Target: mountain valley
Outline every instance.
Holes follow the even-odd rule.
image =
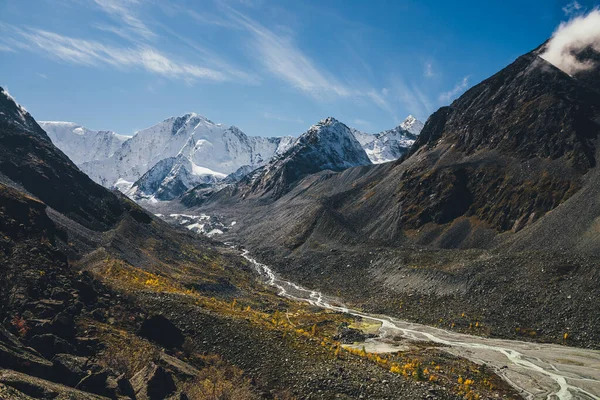
[[[569,43],[559,35],[582,33],[569,27],[586,19],[576,15],[558,27],[553,37],[477,84],[440,94],[438,108],[423,123],[412,115],[392,129],[373,134],[360,131],[329,115],[296,136],[250,136],[235,126],[216,123],[194,112],[172,117],[127,136],[106,130],[96,131],[72,122],[38,121],[2,87],[0,93],[0,399],[281,400],[304,399],[528,399],[591,400],[600,399],[600,156],[600,35]],[[368,99],[385,110],[392,95],[410,101],[410,93],[390,94],[390,89],[354,91],[315,72],[303,57],[281,64],[282,54],[293,55],[291,37],[277,44],[268,31],[241,16],[235,20],[278,52],[263,54],[272,70],[296,74],[297,85],[326,104],[330,100],[312,85],[318,83],[359,106]],[[165,58],[145,67],[228,78]],[[132,32],[145,24],[128,14],[130,7],[111,5],[111,15],[124,19]],[[280,127],[305,120],[264,112],[264,119]],[[412,101],[430,109],[418,87],[399,85],[413,94]],[[349,113],[340,113],[359,127],[376,126]],[[426,61],[425,79],[439,79]],[[76,42],[88,50],[92,42]]]
[[[0,260],[4,278],[0,286],[0,396],[12,399],[45,398],[69,399],[108,398],[233,398],[237,399],[310,397],[315,398],[420,398],[457,399],[461,392],[479,396],[492,392],[515,399],[514,391],[491,371],[477,371],[473,363],[428,346],[406,344],[407,352],[377,355],[341,346],[360,331],[349,327],[362,319],[334,311],[322,310],[280,297],[259,279],[252,264],[231,247],[162,222],[116,191],[108,191],[85,176],[56,146],[28,113],[2,89],[0,93],[0,206],[2,241]],[[478,383],[465,386],[456,382],[459,375],[476,377]],[[425,371],[428,364],[441,366],[434,372]]]

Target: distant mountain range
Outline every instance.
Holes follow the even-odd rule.
[[[217,124],[197,114],[190,113],[182,116],[169,118],[130,137],[120,135],[110,131],[94,131],[70,122],[45,121],[40,123],[54,144],[58,147],[95,181],[108,188],[115,187],[135,199],[172,200],[197,185],[218,183],[231,174],[227,182],[239,180],[245,175],[266,164],[295,146],[304,146],[304,142],[291,136],[277,137],[250,137],[236,127]],[[407,152],[424,125],[410,115],[404,122],[394,129],[372,135],[350,128],[344,130],[346,141],[352,135],[359,145],[352,148],[365,154],[359,158],[352,151],[348,154],[337,153],[337,159],[333,161],[334,170],[367,163],[381,163],[395,160]],[[316,169],[329,167],[326,163]],[[333,138],[329,143],[334,144],[338,141]]]

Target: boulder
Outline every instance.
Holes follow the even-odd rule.
[[[106,385],[108,390],[114,393],[117,399],[121,398],[134,399],[135,397],[135,392],[132,386],[130,381],[123,375],[116,377],[110,376],[107,380]]]
[[[48,333],[33,336],[29,339],[28,344],[42,354],[45,358],[50,358],[54,357],[57,353],[71,353],[75,351],[74,347],[70,343],[59,337],[53,334]]]
[[[199,375],[199,370],[193,366],[179,359],[164,353],[161,353],[158,361],[159,365],[163,367],[177,377],[181,379],[190,379],[194,378]]]
[[[0,371],[0,394],[2,394],[2,387],[7,387],[6,392],[16,395],[13,397],[0,397],[10,399],[23,399],[36,398],[60,400],[106,400],[106,397],[99,396],[42,379],[34,377],[15,371],[6,369]]]
[[[131,380],[131,384],[134,390],[137,400],[157,400],[164,399],[175,393],[176,387],[172,375],[162,367],[150,362],[149,365],[137,373]]]
[[[54,317],[50,325],[53,333],[61,337],[61,338],[69,340],[75,338],[76,329],[73,315],[66,311],[62,311]]]
[[[91,356],[97,353],[104,348],[104,346],[97,337],[78,337],[75,339],[77,351],[77,354],[83,356]]]
[[[175,326],[175,325],[161,314],[151,316],[144,321],[139,331],[139,335],[152,341],[153,341],[162,346],[169,349],[181,347],[185,339],[180,329]]]
[[[101,366],[92,362],[87,357],[81,357],[68,354],[58,354],[53,358],[54,370],[54,379],[52,380],[89,392],[105,396],[114,397],[114,390],[111,390],[110,386],[107,382],[109,375],[108,371]]]
[[[33,398],[11,387],[0,383],[0,399],[23,400],[32,400]]]
[[[75,286],[78,291],[79,299],[87,305],[93,304],[97,301],[98,295],[97,291],[94,287],[92,279],[87,275],[87,272],[84,272],[83,278],[75,283]]]
[[[26,372],[35,376],[46,377],[50,375],[52,366],[51,362],[41,357],[35,350],[28,348],[17,342],[10,341],[8,342],[0,342],[0,369],[4,368],[9,369]]]
[[[78,385],[80,381],[91,373],[90,362],[88,358],[75,356],[70,354],[57,354],[52,360],[53,364],[54,380],[69,386],[74,386]]]

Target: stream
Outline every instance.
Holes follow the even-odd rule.
[[[454,355],[462,357],[479,364],[485,364],[521,393],[525,399],[546,399],[550,400],[591,399],[600,400],[600,351],[570,347],[558,345],[479,337],[449,331],[429,326],[409,322],[383,315],[369,314],[346,307],[333,297],[329,297],[317,291],[306,289],[292,282],[284,280],[266,265],[258,262],[250,256],[248,251],[244,250],[241,255],[252,264],[265,282],[278,290],[278,294],[297,301],[306,302],[314,306],[347,314],[380,323],[377,337],[368,339],[364,344],[366,350],[373,353],[384,353],[404,350],[405,346],[396,344],[398,337],[414,341],[428,341],[443,345],[442,349]]]

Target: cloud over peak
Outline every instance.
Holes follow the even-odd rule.
[[[573,75],[579,72],[589,70],[596,66],[591,62],[579,60],[576,56],[578,52],[591,47],[596,51],[600,52],[600,9],[596,8],[586,15],[577,16],[569,21],[561,23],[546,46],[541,57],[569,75]]]

